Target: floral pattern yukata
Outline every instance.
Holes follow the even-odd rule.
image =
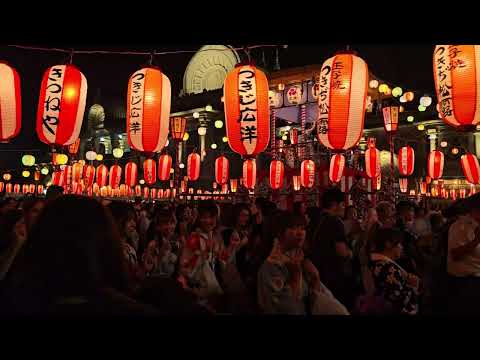
[[[370,267],[372,271],[377,291],[381,293],[386,301],[389,301],[397,311],[403,314],[415,315],[418,311],[418,297],[417,290],[407,284],[407,273],[398,265],[395,262],[384,256],[379,254],[372,254],[371,258]]]

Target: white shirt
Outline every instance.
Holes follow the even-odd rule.
[[[475,236],[475,230],[479,225],[471,216],[467,215],[465,216],[460,216],[458,220],[450,226],[448,237],[448,248],[447,271],[450,275],[461,277],[470,276],[480,276],[480,246],[476,247],[471,254],[467,255],[456,261],[453,260],[451,256],[451,250],[467,244],[474,240]]]

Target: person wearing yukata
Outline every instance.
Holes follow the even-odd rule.
[[[197,223],[187,240],[180,257],[179,272],[178,280],[183,284],[184,288],[189,289],[195,293],[201,301],[216,303],[224,293],[223,289],[221,288],[219,278],[223,273],[226,267],[233,259],[232,253],[235,249],[236,242],[225,248],[221,235],[217,232],[217,226],[218,210],[216,204],[212,201],[202,201],[198,207],[198,214]]]
[[[349,313],[344,306],[335,299],[332,294],[322,283],[318,271],[311,261],[305,258],[302,250],[305,240],[306,233],[305,228],[305,219],[300,216],[296,216],[284,210],[277,218],[278,232],[270,255],[261,267],[258,276],[258,304],[262,312],[266,314],[299,315],[314,314],[312,315],[340,314],[345,315]]]

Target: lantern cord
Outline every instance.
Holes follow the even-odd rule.
[[[74,50],[73,47],[70,51],[70,55],[69,62],[71,65],[73,61]]]
[[[152,51],[150,55],[149,63],[150,67],[152,65],[155,52],[156,51]]]
[[[212,51],[212,49],[201,49],[199,50],[179,50],[159,52],[130,51],[123,51],[101,50],[75,50],[75,54],[107,54],[130,55],[156,55],[154,56],[161,55],[179,54],[188,53],[194,53],[206,51]],[[73,48],[72,50],[57,48],[38,47],[32,46],[28,46],[12,44],[7,46],[21,49],[30,50],[43,51],[56,52],[69,53],[73,52]],[[288,45],[276,45],[269,44],[265,45],[256,45],[248,47],[249,50],[257,48],[276,48],[281,47],[286,48],[284,47]],[[214,51],[231,51],[232,49],[236,51],[245,50],[245,47],[231,47],[233,48],[219,49],[214,49]]]

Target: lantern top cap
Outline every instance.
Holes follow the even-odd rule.
[[[235,67],[236,68],[243,66],[249,66],[256,67],[256,65],[255,61],[250,59],[251,60],[246,59],[248,60],[244,60],[236,64]]]
[[[342,50],[340,50],[334,53],[334,55],[350,55],[359,56],[358,52],[355,51],[350,49],[348,45],[347,48]]]

